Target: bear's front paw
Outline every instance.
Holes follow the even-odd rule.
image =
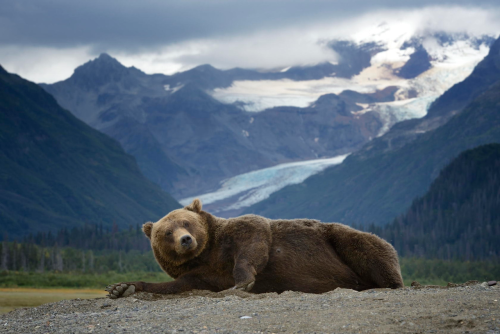
[[[116,283],[118,284],[113,284],[108,286],[105,290],[105,291],[109,292],[108,298],[114,299],[122,297],[127,297],[133,294],[136,290],[136,286],[132,284],[128,283]]]
[[[235,285],[232,289],[236,289],[248,292],[252,289],[255,283],[255,281],[250,281],[252,282],[243,283]]]

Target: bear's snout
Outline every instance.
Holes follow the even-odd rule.
[[[196,236],[194,236],[188,231],[187,230],[182,228],[183,229],[178,229],[174,234],[174,239],[176,240],[175,247],[177,253],[180,254],[184,254],[188,252],[190,252],[196,249],[198,245],[197,243]]]
[[[193,240],[192,239],[190,235],[185,235],[181,237],[180,241],[182,246],[185,247],[189,247],[192,243]]]

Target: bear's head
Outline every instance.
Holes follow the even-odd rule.
[[[208,239],[208,230],[207,223],[200,214],[202,211],[202,205],[200,199],[195,199],[191,204],[181,209],[174,210],[157,222],[156,223],[148,222],[143,225],[143,231],[150,240],[155,256],[160,263],[164,262],[176,266],[196,257],[204,250]]]

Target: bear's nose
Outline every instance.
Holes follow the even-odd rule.
[[[185,235],[181,237],[180,242],[181,240],[181,245],[185,247],[189,246],[192,242],[192,240],[191,236],[187,235]]]

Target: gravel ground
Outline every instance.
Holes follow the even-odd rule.
[[[235,290],[216,293],[205,291],[194,291],[180,295],[170,296],[138,293],[126,298],[112,300],[105,298],[89,300],[67,300],[31,308],[19,309],[0,316],[0,333],[173,333],[253,333],[257,332],[324,333],[500,333],[500,288],[498,284],[494,286],[470,282],[445,288],[429,286],[407,287],[395,290],[381,289],[358,292],[352,290],[340,289],[319,295],[294,292],[256,295]]]

